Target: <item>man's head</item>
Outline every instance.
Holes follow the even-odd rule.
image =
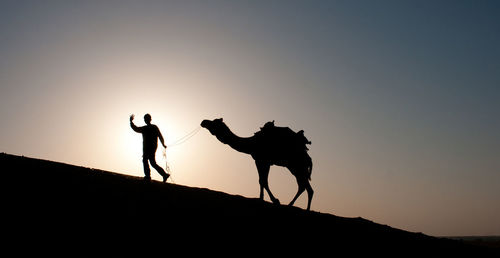
[[[150,114],[146,114],[145,113],[144,118],[145,123],[149,125],[150,123],[151,125],[151,121],[152,119]]]

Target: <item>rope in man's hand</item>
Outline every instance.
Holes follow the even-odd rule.
[[[168,145],[171,147],[177,146],[182,144],[186,142],[194,136],[200,131],[201,127],[202,126],[199,126],[184,136],[180,138],[174,142]],[[167,146],[165,145],[163,145],[164,149],[163,150],[163,156],[165,160],[165,171],[170,175],[169,179],[175,184],[175,182],[173,179],[172,175],[172,171],[168,164],[166,153]]]
[[[172,182],[173,183],[175,184],[175,180],[174,182],[172,175],[172,172],[168,164],[166,153],[166,151],[167,147],[165,145],[163,151],[163,157],[165,161],[165,171],[170,175],[169,178]]]

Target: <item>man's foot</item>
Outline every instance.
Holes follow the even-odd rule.
[[[149,182],[151,181],[151,177],[147,176],[146,175],[143,179],[144,181]]]
[[[163,183],[165,183],[170,176],[170,174],[165,174],[167,175],[163,176]]]

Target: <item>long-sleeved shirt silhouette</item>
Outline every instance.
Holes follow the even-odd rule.
[[[130,124],[131,128],[136,132],[141,133],[143,137],[143,154],[148,156],[156,154],[155,153],[157,148],[157,145],[158,137],[163,145],[164,141],[164,140],[162,135],[159,129],[156,125],[152,124],[149,124],[145,126],[140,127],[136,126],[131,120]]]

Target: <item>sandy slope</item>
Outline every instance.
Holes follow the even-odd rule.
[[[2,181],[3,191],[4,235],[9,236],[5,246],[15,247],[18,252],[58,252],[65,250],[72,254],[95,256],[166,256],[174,251],[184,254],[223,254],[235,256],[255,254],[298,254],[338,256],[339,254],[360,255],[447,257],[457,255],[490,256],[499,255],[498,250],[468,245],[458,241],[436,238],[393,228],[360,218],[347,218],[316,212],[308,212],[299,208],[275,205],[255,199],[204,189],[158,182],[147,183],[136,177],[49,161],[4,154],[0,154],[0,163],[4,177]]]

